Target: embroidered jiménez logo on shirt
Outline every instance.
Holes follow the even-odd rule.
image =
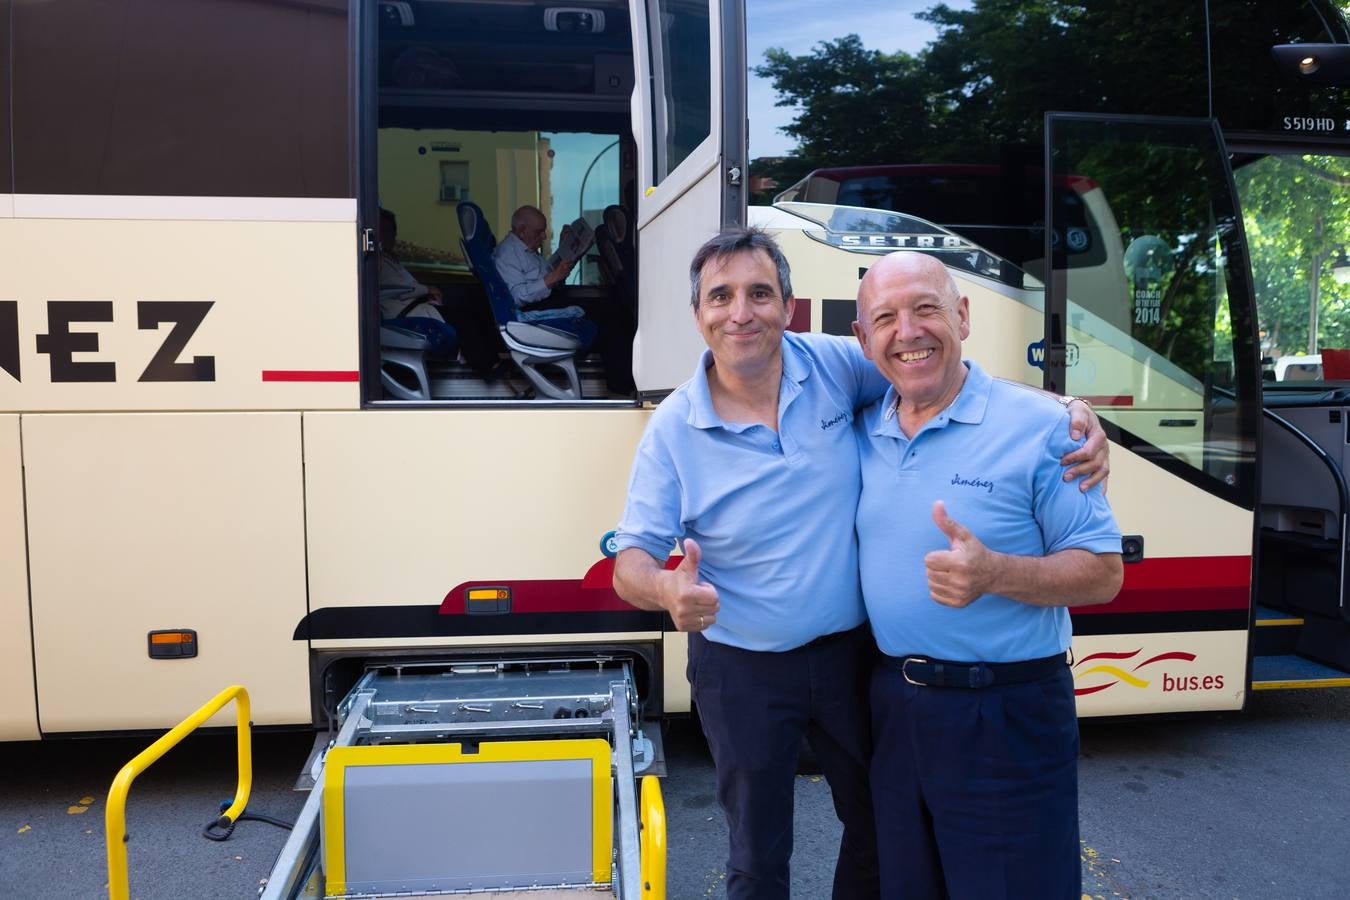
[[[842,422],[848,421],[849,417],[846,412],[840,411],[832,418],[828,419],[820,418],[819,426],[822,431],[827,430]]]
[[[950,484],[958,486],[965,486],[983,489],[987,493],[992,493],[994,489],[994,485],[993,481],[981,479],[977,477],[969,478],[964,478],[958,473],[953,475]]]

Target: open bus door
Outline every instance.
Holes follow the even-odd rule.
[[[1120,714],[1242,707],[1246,697],[1260,414],[1253,293],[1241,218],[1222,136],[1214,120],[1050,113],[1046,118],[1046,258],[1051,260],[1045,308],[1045,384],[1048,389],[1092,400],[1111,440],[1131,452],[1113,454],[1114,474],[1148,490],[1111,491],[1111,501],[1126,540],[1126,579],[1120,595],[1111,604],[1074,611],[1075,673],[1081,715]],[[1053,185],[1072,188],[1072,202],[1051,202]]]
[[[687,379],[704,344],[690,321],[687,268],[698,246],[723,226],[746,222],[746,59],[743,3],[739,0],[631,0],[636,78],[632,114],[638,136],[639,194],[637,204],[637,231],[640,248],[638,326],[633,355],[634,377],[640,394],[659,397]]]

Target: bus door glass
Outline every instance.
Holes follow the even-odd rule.
[[[704,344],[691,322],[687,266],[698,246],[725,224],[744,223],[746,167],[744,5],[736,0],[632,0],[633,36],[638,88],[634,93],[634,123],[638,138],[639,195],[637,205],[637,233],[643,261],[639,269],[638,333],[634,346],[634,377],[640,394],[659,395],[688,379]]]
[[[1116,441],[1224,499],[1252,509],[1259,384],[1254,343],[1253,301],[1244,237],[1223,142],[1213,121],[1048,114],[1047,129],[1050,179],[1072,189],[1072,203],[1047,201],[1047,253],[1053,261],[1048,300],[1046,382],[1051,389],[1092,399]]]

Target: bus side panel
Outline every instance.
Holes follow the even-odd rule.
[[[633,409],[588,410],[564,409],[495,410],[305,413],[305,452],[311,608],[398,604],[440,604],[449,589],[464,581],[581,579],[601,557],[600,538],[615,526],[622,511],[633,453],[649,414]]]
[[[1254,514],[1223,500],[1129,452],[1113,447],[1108,496],[1123,534],[1144,536],[1144,559],[1125,566],[1125,586],[1113,603],[1074,611],[1074,675],[1080,716],[1242,709],[1245,698],[1249,631],[1231,624],[1234,619],[1247,622],[1251,595],[1251,541]],[[1132,626],[1120,634],[1090,634],[1095,616],[1129,612],[1113,621]],[[1191,616],[1193,629],[1173,630],[1167,623]]]
[[[19,194],[14,198],[16,218],[0,222],[0,359],[14,358],[16,371],[0,372],[0,411],[356,408],[359,404],[355,206],[352,200],[299,198],[74,197]]]
[[[39,715],[45,733],[171,727],[222,688],[238,682],[250,691],[256,724],[308,723],[307,646],[292,639],[294,624],[306,608],[304,561],[300,415],[291,413],[232,414],[58,414],[24,416],[31,568]],[[168,629],[196,629],[199,653],[194,659],[150,659],[147,632]],[[233,710],[225,709],[212,724],[233,724]]]
[[[1073,643],[1073,674],[1079,717],[1169,713],[1243,709],[1246,692],[1246,657],[1249,633],[1245,630],[1076,636]]]
[[[31,632],[29,615],[21,449],[19,416],[0,416],[0,683],[7,686],[5,703],[0,705],[0,740],[30,740],[39,738],[35,702]]]
[[[689,713],[692,708],[691,686],[686,676],[688,657],[688,635],[680,632],[667,632],[663,644],[664,686],[664,713]]]

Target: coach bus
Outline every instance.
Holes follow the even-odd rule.
[[[780,235],[795,269],[798,329],[848,334],[858,277],[880,252],[910,246],[942,257],[971,299],[974,331],[966,351],[997,374],[1092,399],[1113,441],[1110,495],[1126,537],[1127,583],[1116,602],[1076,614],[1074,656],[1081,715],[1236,709],[1260,686],[1345,683],[1343,389],[1332,381],[1265,381],[1262,360],[1340,341],[1336,249],[1347,246],[1350,35],[1336,6],[1228,0],[1110,4],[971,2],[910,14],[765,0],[600,0],[567,6],[532,0],[0,0],[0,674],[14,689],[0,716],[0,738],[14,740],[166,727],[226,683],[247,684],[257,725],[320,725],[369,660],[540,656],[579,650],[632,658],[648,718],[689,711],[683,639],[662,616],[629,608],[612,592],[605,538],[621,512],[630,457],[654,404],[689,375],[702,344],[688,320],[685,266],[695,247],[721,225],[754,220]],[[538,356],[499,339],[489,274],[471,258],[527,203],[545,211],[553,247],[563,223],[582,217],[603,232],[563,289],[589,301],[628,304],[636,320],[632,397],[607,394],[596,358],[574,347],[575,388]],[[460,352],[446,355],[380,317],[381,255],[438,292]],[[772,196],[847,171],[882,181],[846,197]],[[1315,183],[1319,216],[1285,215],[1281,184]],[[397,216],[397,237],[380,231],[381,208]]]

